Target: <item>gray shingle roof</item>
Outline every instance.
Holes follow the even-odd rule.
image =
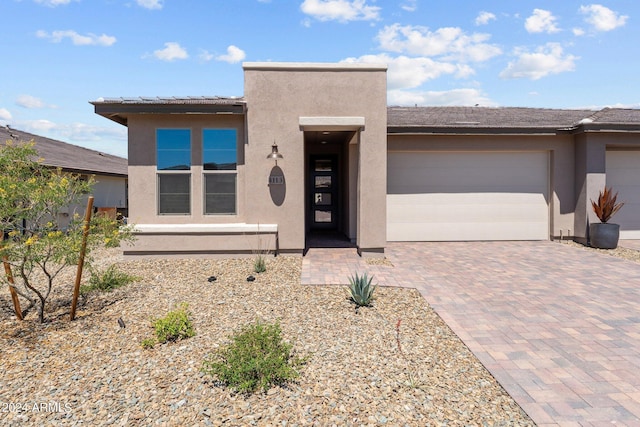
[[[452,130],[461,128],[472,129],[558,129],[569,128],[576,125],[581,120],[594,114],[594,110],[574,110],[503,107],[499,108],[477,107],[388,107],[388,125],[390,131],[402,129],[448,128]]]
[[[11,128],[12,129],[0,126],[0,141],[3,143],[8,140],[21,141],[28,142],[33,140],[35,143],[35,148],[38,152],[39,156],[44,159],[43,164],[54,167],[60,167],[66,170],[80,173],[114,175],[115,176],[127,176],[128,172],[127,169],[128,164],[127,159],[59,141]]]

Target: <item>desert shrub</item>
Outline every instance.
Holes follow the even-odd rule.
[[[279,324],[267,324],[259,321],[245,327],[231,337],[232,341],[229,345],[220,349],[204,361],[202,371],[216,378],[239,393],[248,394],[261,390],[266,391],[272,386],[282,384],[299,377],[298,369],[306,360],[292,355],[292,344],[283,341]]]
[[[254,272],[257,273],[261,273],[266,271],[266,264],[265,259],[262,255],[258,255],[254,260]]]
[[[350,286],[349,284],[350,299],[355,303],[357,307],[370,306],[373,299],[373,296],[376,286],[371,284],[374,276],[368,277],[367,272],[360,277],[357,273],[349,278]]]
[[[114,263],[105,270],[101,272],[96,272],[92,273],[89,279],[89,284],[81,288],[81,292],[84,294],[95,290],[105,292],[109,292],[115,289],[132,283],[141,279],[140,278],[126,273],[119,270]]]
[[[195,330],[191,321],[187,303],[182,303],[164,317],[153,320],[153,326],[155,330],[155,335],[158,343],[173,342],[195,336]]]

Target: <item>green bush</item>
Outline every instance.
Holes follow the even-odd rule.
[[[159,343],[173,342],[195,336],[195,331],[191,321],[187,303],[182,303],[174,310],[169,312],[165,317],[156,319],[153,322],[156,338]]]
[[[371,285],[373,279],[373,275],[369,279],[366,273],[360,277],[356,272],[355,276],[351,276],[349,279],[350,284],[349,288],[351,300],[355,303],[357,307],[370,306],[373,299],[373,294],[376,288],[376,285]]]
[[[146,338],[141,342],[141,346],[146,349],[153,349],[156,343],[157,343],[155,339],[153,338]]]
[[[207,374],[216,377],[223,383],[240,393],[247,394],[255,392],[261,389],[266,392],[271,386],[282,384],[299,376],[298,367],[305,363],[305,359],[291,356],[292,345],[283,341],[279,324],[266,324],[259,321],[254,324],[248,325],[232,337],[232,343],[220,349],[204,361],[202,371]]]
[[[140,280],[138,277],[130,275],[117,269],[116,264],[110,266],[102,272],[95,272],[91,274],[88,285],[82,287],[81,290],[83,294],[96,290],[105,292],[109,292],[117,288],[127,285],[136,281]]]
[[[266,263],[264,258],[262,255],[258,255],[254,260],[254,272],[257,273],[261,273],[266,271]]]

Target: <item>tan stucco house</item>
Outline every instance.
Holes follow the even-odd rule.
[[[237,99],[216,97],[107,99],[93,102],[96,113],[128,127],[129,151],[129,219],[138,229],[138,241],[124,252],[130,255],[189,255],[247,253],[268,249],[283,253],[303,253],[312,236],[341,235],[354,244],[362,256],[381,256],[388,241],[545,240],[563,237],[586,242],[589,221],[595,221],[589,203],[606,184],[619,191],[626,204],[614,220],[621,225],[621,238],[640,238],[640,110],[606,109],[600,111],[469,107],[387,107],[385,64],[244,63],[245,95]]]

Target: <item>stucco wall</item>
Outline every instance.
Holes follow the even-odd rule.
[[[128,159],[129,163],[129,222],[133,224],[157,223],[162,224],[176,224],[193,223],[197,224],[242,222],[246,216],[245,199],[245,172],[243,149],[246,142],[243,116],[237,115],[140,114],[131,116],[128,121],[129,141]],[[204,215],[204,200],[202,178],[202,132],[203,128],[234,128],[238,130],[237,203],[237,215]],[[157,128],[191,128],[192,151],[191,156],[191,215],[158,215],[157,203],[156,132]]]
[[[301,251],[305,245],[305,156],[304,133],[300,126],[300,117],[364,117],[365,125],[359,136],[357,149],[359,161],[349,165],[358,167],[357,207],[349,210],[350,220],[355,218],[357,245],[364,250],[382,249],[386,243],[385,229],[386,163],[386,69],[382,67],[364,67],[360,64],[291,64],[247,63],[245,67],[245,97],[248,106],[247,115],[246,179],[247,185],[246,209],[248,222],[265,221],[279,224],[280,248]],[[276,205],[271,198],[267,186],[268,175],[275,162],[265,159],[274,141],[278,144],[280,153],[285,157],[277,162],[284,174],[286,183],[286,196],[282,204]]]

